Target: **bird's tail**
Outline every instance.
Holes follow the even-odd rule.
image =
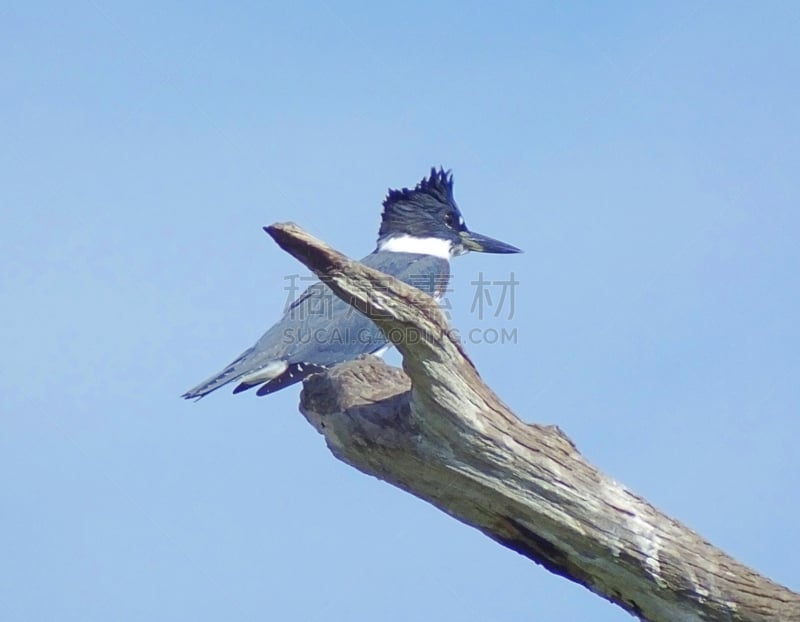
[[[248,360],[254,349],[250,347],[236,359],[220,372],[205,380],[195,387],[181,395],[184,399],[199,399],[229,383],[234,381],[246,374],[250,371]]]

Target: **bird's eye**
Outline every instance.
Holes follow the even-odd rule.
[[[451,228],[455,228],[456,224],[458,220],[456,214],[453,212],[449,212],[445,217],[445,224]]]

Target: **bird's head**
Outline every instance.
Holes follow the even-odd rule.
[[[472,251],[490,253],[520,253],[520,249],[495,239],[469,231],[453,196],[453,177],[449,171],[432,169],[429,177],[423,179],[412,189],[390,190],[383,204],[382,220],[378,236],[378,251],[412,252],[435,255],[448,258]]]

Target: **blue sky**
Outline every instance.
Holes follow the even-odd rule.
[[[386,188],[413,185],[435,164],[454,169],[456,197],[470,227],[526,249],[525,255],[460,257],[453,267],[452,320],[459,330],[516,329],[517,343],[466,345],[486,381],[524,420],[559,424],[593,463],[736,557],[779,582],[798,590],[800,390],[800,189],[800,7],[795,3],[402,3],[116,3],[97,2],[20,4],[0,8],[0,162],[1,346],[7,357],[0,379],[0,617],[4,620],[517,620],[629,620],[626,613],[497,545],[426,504],[337,462],[297,410],[297,387],[264,399],[221,391],[196,404],[177,397],[250,345],[283,309],[287,276],[304,272],[260,230],[274,221],[292,220],[354,257],[372,251]],[[478,273],[494,280],[518,279],[513,318],[471,312]]]

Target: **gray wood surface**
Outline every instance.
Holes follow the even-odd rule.
[[[384,330],[403,355],[404,373],[371,356],[346,363],[306,380],[301,397],[301,412],[322,435],[334,456],[358,469],[406,490],[555,573],[584,586],[641,619],[655,622],[800,620],[800,596],[747,568],[588,463],[559,428],[525,423],[507,407],[482,380],[460,344],[453,338],[443,313],[432,299],[411,287],[348,259],[291,223],[266,228],[279,245],[326,281],[336,294],[363,311]]]

